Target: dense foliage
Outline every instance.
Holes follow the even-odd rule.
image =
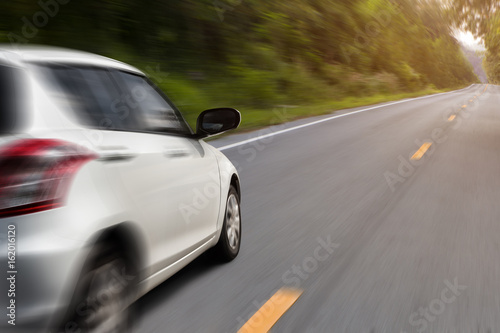
[[[459,27],[466,28],[471,31],[477,37],[483,39],[486,49],[486,55],[484,61],[484,65],[488,78],[491,83],[500,84],[500,39],[498,38],[500,34],[500,12],[497,10],[500,9],[500,2],[492,0],[454,0],[452,12],[455,24]]]
[[[0,41],[8,43],[31,43],[55,45],[91,51],[132,63],[156,77],[177,101],[189,108],[200,108],[219,104],[258,107],[268,107],[279,104],[298,104],[341,97],[416,91],[432,86],[439,88],[450,88],[478,81],[471,66],[464,57],[457,42],[452,36],[440,1],[388,0],[295,0],[279,1],[257,0],[72,0],[18,0],[1,2],[0,9]]]

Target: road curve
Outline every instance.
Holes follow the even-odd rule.
[[[243,240],[239,257],[230,264],[214,265],[205,254],[137,302],[137,332],[236,332],[282,287],[298,289],[303,292],[272,328],[272,332],[498,332],[500,328],[500,86],[474,85],[467,89],[393,104],[389,103],[366,111],[353,113],[366,108],[341,111],[327,116],[304,119],[257,133],[235,135],[211,142],[215,147],[225,147],[223,151],[239,167],[242,183]],[[234,144],[259,135],[265,136],[243,144]],[[263,312],[272,312],[268,303]],[[347,116],[331,118],[339,113]],[[301,126],[316,121],[312,126]]]

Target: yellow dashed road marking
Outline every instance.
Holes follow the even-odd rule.
[[[265,333],[269,331],[280,318],[297,300],[301,295],[303,291],[301,290],[285,288],[281,288],[242,326],[238,333]]]
[[[431,143],[424,143],[417,152],[413,155],[411,159],[414,160],[420,160],[430,147],[433,144]]]
[[[456,117],[455,115],[451,115],[448,119],[449,122],[450,120],[450,122],[454,120]]]

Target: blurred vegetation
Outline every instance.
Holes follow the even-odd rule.
[[[451,12],[452,17],[456,26],[460,28],[466,29],[472,32],[474,36],[483,40],[486,51],[483,64],[490,83],[496,84],[500,84],[500,11],[499,13],[500,5],[499,1],[485,0],[455,0],[453,8]]]
[[[367,103],[417,92],[455,88],[479,81],[450,31],[448,12],[439,0],[299,0],[277,1],[253,0],[83,0],[17,0],[0,4],[0,42],[10,43],[54,45],[90,51],[130,63],[145,71],[154,78],[191,120],[203,109],[219,106],[232,106],[241,109],[251,128],[253,110],[269,110],[278,105],[328,105],[335,101],[346,107],[356,105],[361,99]]]

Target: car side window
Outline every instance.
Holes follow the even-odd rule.
[[[125,96],[122,95],[121,103],[120,107],[126,109],[135,109],[140,116],[144,131],[172,133],[186,135],[191,134],[188,126],[179,112],[173,108],[154,84],[145,77],[138,75],[120,71],[113,72],[117,77],[117,82],[125,87],[121,90],[125,91]]]

